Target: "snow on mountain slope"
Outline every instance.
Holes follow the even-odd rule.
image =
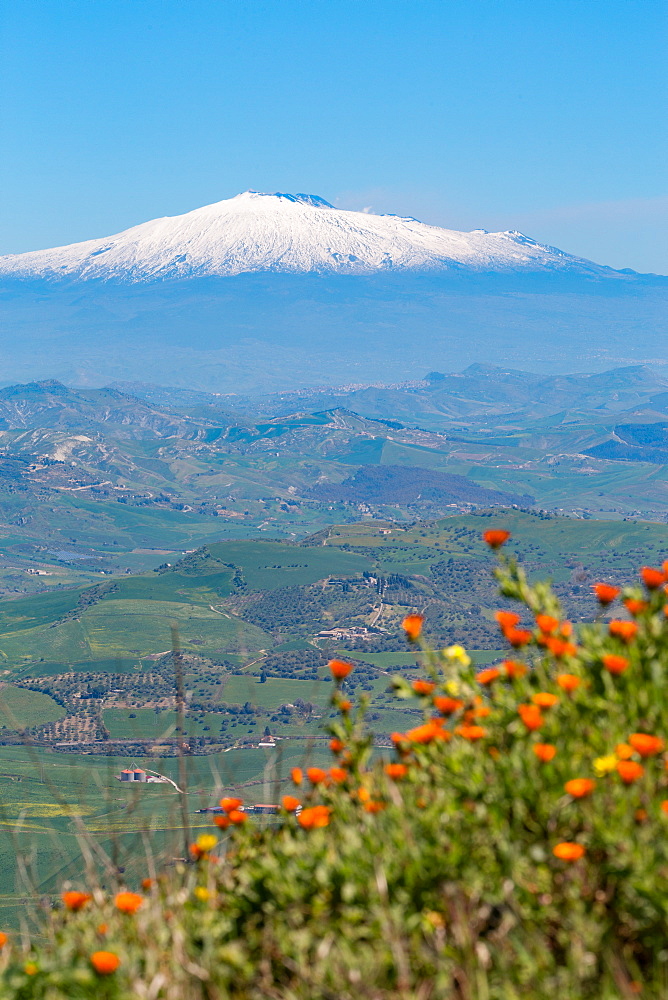
[[[586,274],[615,273],[610,269],[541,244],[517,232],[490,233],[481,230],[465,233],[427,225],[414,219],[388,215],[375,215],[338,209],[314,195],[265,194],[249,191],[183,215],[150,221],[110,237],[57,248],[0,257],[0,276],[114,280],[140,282],[211,275],[233,275],[250,272],[328,272],[369,273],[387,270],[489,272],[568,272]]]

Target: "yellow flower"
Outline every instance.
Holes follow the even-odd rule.
[[[597,776],[602,777],[614,771],[618,762],[617,757],[613,754],[609,754],[595,759],[593,763],[594,770]]]
[[[460,684],[455,680],[451,680],[446,682],[444,686],[447,693],[452,696],[457,696],[460,692]]]
[[[469,667],[471,660],[466,651],[461,645],[453,645],[444,649],[444,654],[448,660],[459,663],[463,667]]]
[[[194,890],[194,894],[198,900],[203,902],[207,901],[210,897],[209,891],[206,887],[202,886],[197,886]]]
[[[215,847],[218,842],[218,838],[211,834],[201,834],[197,840],[197,846],[201,852],[209,852]]]

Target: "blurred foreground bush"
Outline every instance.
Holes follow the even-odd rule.
[[[641,569],[643,585],[623,591],[597,584],[601,619],[574,632],[547,584],[529,585],[515,561],[501,556],[497,574],[502,594],[521,603],[521,613],[497,612],[498,624],[509,645],[509,659],[476,675],[462,647],[426,652],[422,681],[393,680],[397,698],[418,700],[425,722],[408,732],[393,734],[394,752],[372,763],[372,738],[364,726],[364,702],[353,707],[344,696],[348,664],[332,661],[338,719],[331,729],[334,767],[296,772],[278,824],[259,830],[234,799],[226,799],[216,825],[192,847],[192,862],[169,869],[145,885],[110,896],[92,885],[64,894],[62,907],[49,916],[40,939],[0,935],[1,997],[16,1000],[82,998],[340,1000],[351,998],[418,1000],[564,1000],[668,997],[668,773],[663,741],[668,725],[668,603],[665,570]],[[404,625],[409,641],[420,644],[421,618],[415,614]],[[507,540],[505,532],[487,532],[488,543],[497,550]]]

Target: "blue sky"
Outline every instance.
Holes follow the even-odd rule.
[[[663,0],[213,0],[18,0],[4,4],[0,18],[0,252],[17,252],[106,235],[157,216],[178,214],[247,189],[314,192],[342,207],[396,212],[455,229],[520,229],[534,237],[610,265],[668,273],[668,210],[666,128],[667,8]]]

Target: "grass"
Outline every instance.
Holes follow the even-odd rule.
[[[64,879],[78,877],[81,865],[81,823],[101,848],[115,855],[131,877],[140,878],[146,873],[147,848],[142,830],[150,830],[151,849],[155,857],[175,855],[182,851],[182,838],[176,793],[170,785],[161,784],[127,787],[114,777],[125,767],[136,766],[151,768],[179,782],[177,758],[156,756],[137,758],[55,754],[42,750],[0,746],[0,924],[5,928],[16,925],[24,909],[21,899],[55,892]],[[276,778],[287,781],[291,765],[325,762],[329,755],[323,746],[299,741],[281,743],[278,750],[240,750],[186,759],[190,793],[189,817],[193,829],[209,829],[210,820],[194,810],[214,804],[222,791],[240,790],[247,802],[263,801],[274,794]],[[30,885],[22,881],[19,854],[26,858]]]
[[[144,667],[140,658],[136,656],[130,657],[119,656],[107,658],[76,661],[70,661],[65,664],[61,661],[32,660],[14,672],[19,675],[27,674],[31,677],[44,677],[62,674],[64,670],[75,672],[129,673],[141,671]]]
[[[0,687],[0,728],[26,728],[54,721],[65,716],[65,711],[52,698],[45,694],[7,684]]]
[[[82,612],[79,619],[51,627],[47,624],[0,635],[0,653],[8,665],[23,665],[27,657],[65,664],[121,659],[126,660],[164,651],[170,649],[170,628],[173,623],[178,625],[184,650],[214,655],[227,651],[253,652],[272,645],[271,637],[258,628],[233,617],[220,614],[203,604],[161,601],[118,599],[114,597],[101,602]]]
[[[321,680],[316,681],[268,677],[265,683],[260,683],[255,677],[249,676],[233,675],[226,680],[223,692],[223,699],[230,704],[243,704],[247,701],[264,708],[276,708],[282,704],[293,703],[299,698],[305,701],[323,705],[327,703],[331,693],[331,684]]]
[[[51,624],[75,608],[83,588],[44,593],[27,598],[0,601],[0,646],[4,635],[34,628],[43,625]]]
[[[252,590],[272,590],[287,586],[312,584],[329,576],[353,575],[369,568],[368,560],[364,557],[353,553],[339,552],[332,559],[332,554],[323,547],[302,547],[267,541],[247,541],[241,542],[229,541],[208,546],[210,551],[217,559],[234,564],[242,569],[246,584]]]

